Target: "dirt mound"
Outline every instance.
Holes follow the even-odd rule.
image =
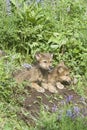
[[[52,112],[52,110],[54,106],[54,105],[58,107],[62,104],[60,103],[63,103],[63,101],[68,102],[69,102],[71,99],[72,103],[76,104],[80,104],[81,105],[80,99],[81,101],[81,96],[80,96],[72,90],[70,90],[67,88],[61,89],[63,90],[58,90],[58,93],[57,94],[53,94],[46,90],[46,92],[44,93],[40,93],[35,90],[36,89],[32,89],[29,87],[24,88],[26,89],[28,93],[27,97],[25,94],[25,99],[23,103],[22,104],[22,109],[18,114],[28,125],[33,124],[31,125],[35,125],[35,121],[38,117],[41,109],[41,106],[45,106],[43,107],[48,111]],[[83,104],[82,105],[83,107]]]

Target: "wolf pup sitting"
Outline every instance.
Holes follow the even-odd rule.
[[[15,75],[14,77],[17,83],[21,83],[25,80],[26,81],[28,81],[28,85],[32,87],[33,88],[34,88],[39,92],[43,92],[45,91],[44,87],[41,87],[42,82],[45,82],[47,80],[49,71],[51,70],[52,64],[53,54],[47,53],[36,53],[35,58],[36,58],[36,62],[35,66],[34,64],[32,68],[28,70],[23,70],[25,71],[18,73],[20,74]]]

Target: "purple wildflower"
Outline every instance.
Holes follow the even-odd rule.
[[[66,116],[71,117],[73,116],[73,113],[71,109],[68,109],[66,112]]]
[[[81,101],[85,101],[85,98],[83,97],[80,98]]]
[[[79,115],[80,111],[80,108],[78,106],[74,106],[73,110],[76,115]]]
[[[52,112],[56,112],[58,108],[56,108],[58,107],[54,104],[52,108]]]
[[[31,67],[33,66],[27,63],[24,63],[22,66],[27,69],[33,68]]]
[[[64,100],[62,100],[61,103],[61,105],[65,105],[66,104]]]
[[[72,114],[71,118],[74,119],[80,115],[80,108],[78,106],[74,106],[72,110]]]
[[[73,95],[69,95],[66,99],[66,103],[70,103],[73,98]]]
[[[58,117],[58,121],[60,121],[61,120],[63,116],[64,110],[59,110]]]

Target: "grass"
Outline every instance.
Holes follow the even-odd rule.
[[[52,113],[50,113],[42,108],[38,119],[36,122],[36,126],[35,127],[31,126],[28,126],[18,115],[19,110],[24,108],[19,104],[24,101],[24,97],[23,96],[25,92],[25,95],[28,94],[24,88],[24,86],[23,85],[17,86],[17,85],[14,81],[11,76],[11,73],[16,69],[22,64],[22,60],[20,62],[21,56],[21,55],[14,52],[13,53],[9,52],[7,57],[4,57],[0,59],[0,82],[0,94],[1,92],[0,98],[1,102],[0,103],[0,129],[3,130],[34,130],[39,130],[43,129],[48,130],[54,130],[52,129],[59,130],[72,130],[70,129],[77,130],[77,129],[82,130],[82,129],[86,130],[87,128],[86,124],[83,123],[86,122],[86,117],[85,117],[80,113],[81,116],[73,120],[70,116],[72,116],[73,112],[74,106],[71,101],[73,97],[72,96],[72,95],[68,97],[67,98],[64,102],[65,105],[58,109],[58,107],[54,105],[52,109]],[[79,92],[82,97],[84,95],[84,91],[83,90],[85,89],[83,85],[83,88],[80,80],[77,85],[77,92]],[[52,98],[60,99],[63,100],[63,97],[55,95],[55,96],[50,97],[46,95],[49,100]],[[13,61],[12,57],[14,55],[14,59]],[[24,114],[26,115],[26,113],[24,110]],[[59,120],[57,119],[61,117],[61,119]],[[59,114],[61,114],[60,112],[62,111],[62,115]],[[7,64],[6,61],[6,60],[8,60]],[[68,115],[68,116],[65,115],[69,114]]]
[[[81,129],[87,130],[87,123],[86,125],[87,120],[87,116],[85,115],[83,116],[84,113],[82,113],[80,112],[80,108],[77,106],[75,106],[69,103],[70,104],[65,104],[63,107],[59,108],[56,107],[58,106],[54,106],[53,113],[51,113],[44,111],[44,109],[41,110],[40,117],[37,122],[36,125],[36,126],[35,130],[42,130],[40,129],[44,130],[42,129],[49,130],[54,130],[52,129],[59,130],[73,130],[71,129],[76,130],[83,130]]]

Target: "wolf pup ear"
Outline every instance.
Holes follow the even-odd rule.
[[[51,58],[53,58],[53,54],[50,54]]]
[[[35,55],[36,60],[39,61],[41,57],[41,55],[38,51]]]
[[[65,66],[64,61],[61,61],[58,66]]]
[[[58,66],[58,72],[59,74],[63,73],[64,69],[60,66],[59,68]]]

